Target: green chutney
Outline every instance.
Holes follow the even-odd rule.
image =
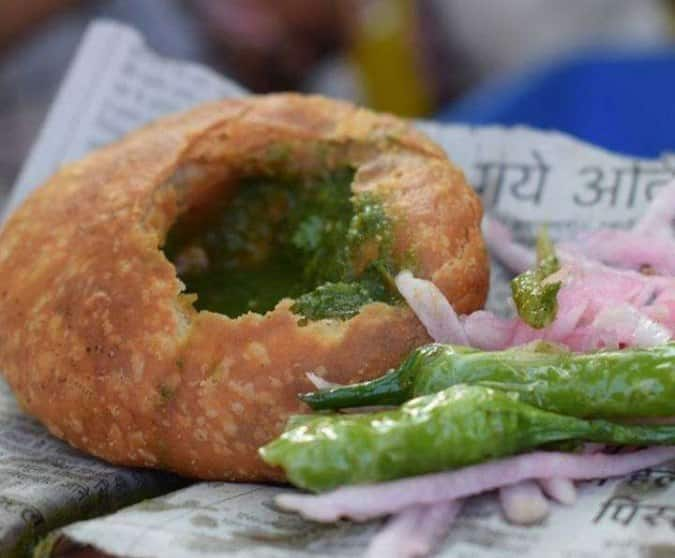
[[[400,299],[392,279],[397,270],[392,254],[392,223],[377,197],[368,193],[351,195],[354,170],[346,168],[315,177],[249,177],[241,179],[234,197],[217,201],[208,208],[192,210],[181,216],[169,232],[163,249],[168,258],[175,264],[180,278],[185,284],[188,292],[198,294],[195,308],[221,313],[233,318],[249,312],[264,313],[273,309],[282,298],[296,299],[291,310],[309,320],[329,318],[347,319],[357,314],[362,306],[374,301],[397,303]]]

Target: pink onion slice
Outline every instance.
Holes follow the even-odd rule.
[[[617,267],[636,270],[640,270],[645,266],[649,266],[657,273],[661,275],[675,275],[675,238],[663,236],[653,236],[649,237],[632,231],[609,229],[602,229],[584,234],[573,242],[560,244],[560,249],[575,251],[589,258]]]
[[[333,522],[342,517],[362,521],[399,512],[412,506],[423,504],[428,505],[462,498],[526,480],[562,477],[575,480],[582,480],[620,476],[648,467],[654,466],[675,458],[675,446],[649,448],[631,453],[613,455],[603,454],[573,454],[553,452],[536,452],[484,463],[449,472],[431,474],[371,485],[346,486],[325,494],[313,495],[291,493],[278,495],[275,502],[282,509],[299,512],[305,518],[321,522]]]
[[[396,278],[399,289],[435,341],[465,344],[485,350],[499,350],[539,340],[544,340],[562,344],[575,351],[584,351],[632,346],[652,346],[669,341],[675,332],[675,278],[643,274],[633,270],[616,269],[586,257],[573,246],[557,250],[562,264],[562,268],[547,280],[561,282],[562,286],[558,294],[558,312],[552,324],[543,329],[534,329],[519,318],[505,319],[483,310],[459,318],[443,295],[430,281],[414,278],[410,272],[403,272]],[[508,244],[505,258],[511,258],[514,267],[525,264],[527,248],[522,248],[517,265],[513,256],[516,245],[510,239],[508,228],[493,219],[489,219],[486,224],[494,239]]]
[[[633,228],[633,232],[647,236],[666,235],[671,235],[671,222],[675,216],[675,179],[666,184],[662,189],[651,201],[646,211]]]
[[[488,246],[495,256],[501,262],[511,271],[515,273],[520,273],[534,266],[536,259],[534,251],[515,242],[510,229],[498,220],[486,215],[483,219],[482,232]]]
[[[468,337],[470,346],[487,350],[498,350],[509,346],[514,335],[514,331],[516,326],[516,321],[502,318],[488,311],[479,310],[467,316],[462,317],[464,329]]]
[[[551,478],[538,479],[538,482],[545,494],[559,503],[566,505],[571,505],[575,503],[577,498],[576,488],[572,480],[558,477]]]
[[[527,525],[538,523],[548,516],[550,509],[548,501],[544,496],[540,487],[534,480],[527,480],[518,483],[501,487],[498,493],[500,503],[504,514],[507,520],[514,524]]]
[[[461,508],[461,501],[450,501],[428,505],[414,506],[402,511],[390,519],[383,529],[377,533],[371,541],[366,553],[366,558],[409,558],[427,556],[443,541]]]
[[[671,339],[671,333],[667,328],[651,319],[633,307],[627,304],[622,304],[617,306],[608,307],[599,312],[593,321],[592,326],[597,336],[605,347],[631,346],[636,347],[648,347],[665,343]]]
[[[309,381],[319,390],[328,389],[336,387],[343,387],[344,384],[334,383],[336,382],[331,382],[325,379],[318,374],[314,372],[310,371],[305,374]]]
[[[554,279],[564,282],[558,294],[558,312],[552,324],[542,329],[534,329],[518,318],[506,319],[484,311],[480,311],[460,318],[471,346],[487,350],[499,350],[541,339],[563,344],[574,351],[583,351],[622,346],[648,346],[663,343],[670,339],[675,328],[675,279],[663,277],[648,277],[632,271],[615,270],[594,262],[579,260],[572,263],[566,263]]]
[[[444,295],[431,281],[415,278],[410,271],[402,271],[396,276],[395,281],[399,291],[426,329],[432,339],[441,343],[450,343],[468,345],[468,339],[456,313]]]

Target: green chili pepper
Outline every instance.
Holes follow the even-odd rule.
[[[646,349],[629,349],[582,354],[572,353],[546,343],[539,344],[492,352],[485,352],[464,347],[434,344],[417,349],[395,370],[376,380],[302,395],[301,399],[315,409],[332,409],[370,405],[400,404],[412,398],[437,392],[450,386],[464,383],[485,385],[500,390],[518,392],[522,401],[544,409],[573,416],[614,418],[675,416],[675,342]]]
[[[537,265],[535,269],[526,271],[514,278],[511,282],[512,295],[518,314],[523,321],[532,327],[539,329],[548,325],[554,320],[557,313],[557,294],[561,286],[561,282],[545,282],[545,279],[560,269],[560,265],[555,253],[553,245],[548,236],[546,229],[542,229],[537,239]]]
[[[482,386],[457,385],[432,395],[417,398],[392,411],[366,414],[320,416],[286,432],[280,437],[260,449],[261,456],[268,464],[282,467],[293,484],[314,491],[328,490],[341,485],[376,482],[456,468],[522,452],[548,443],[575,440],[625,445],[675,444],[675,425],[621,425],[602,420],[590,421],[538,409],[519,400],[519,394],[505,392]]]

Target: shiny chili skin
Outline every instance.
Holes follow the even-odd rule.
[[[420,348],[413,352],[399,368],[374,381],[302,395],[302,399],[315,409],[332,409],[367,405],[398,404],[415,397],[437,392],[450,386],[464,383],[479,384],[519,394],[522,401],[546,410],[579,417],[628,418],[675,416],[675,342],[645,349],[629,349],[582,354],[573,353],[541,343],[536,346],[528,346],[493,352],[486,352],[458,346],[434,344]]]
[[[262,457],[268,464],[283,467],[289,480],[297,486],[314,491],[328,490],[344,484],[370,483],[457,468],[522,452],[548,443],[564,441],[588,441],[614,444],[647,445],[675,443],[675,425],[644,426],[615,424],[604,420],[587,420],[541,410],[519,400],[519,395],[476,385],[457,385],[434,394],[413,399],[395,410],[376,413],[319,415],[312,419],[301,422],[259,450]]]

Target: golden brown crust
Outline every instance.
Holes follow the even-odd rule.
[[[483,305],[488,281],[487,259],[479,228],[482,207],[458,170],[450,164],[439,147],[400,120],[322,98],[293,95],[274,95],[208,103],[186,113],[169,116],[63,169],[38,190],[10,218],[0,236],[0,364],[24,408],[44,422],[52,433],[81,449],[115,463],[163,468],[202,478],[240,480],[275,480],[280,475],[257,459],[256,449],[277,434],[289,414],[304,410],[295,395],[311,388],[304,372],[316,369],[331,381],[347,383],[380,375],[428,337],[410,310],[372,303],[347,322],[324,320],[300,327],[287,299],[265,316],[250,314],[234,319],[208,312],[197,313],[180,294],[182,285],[159,247],[169,226],[182,209],[227,188],[228,179],[250,168],[281,164],[303,172],[348,164],[358,167],[353,190],[377,190],[395,221],[395,251],[414,253],[419,275],[432,279],[462,313]],[[269,148],[283,146],[281,156]]]

